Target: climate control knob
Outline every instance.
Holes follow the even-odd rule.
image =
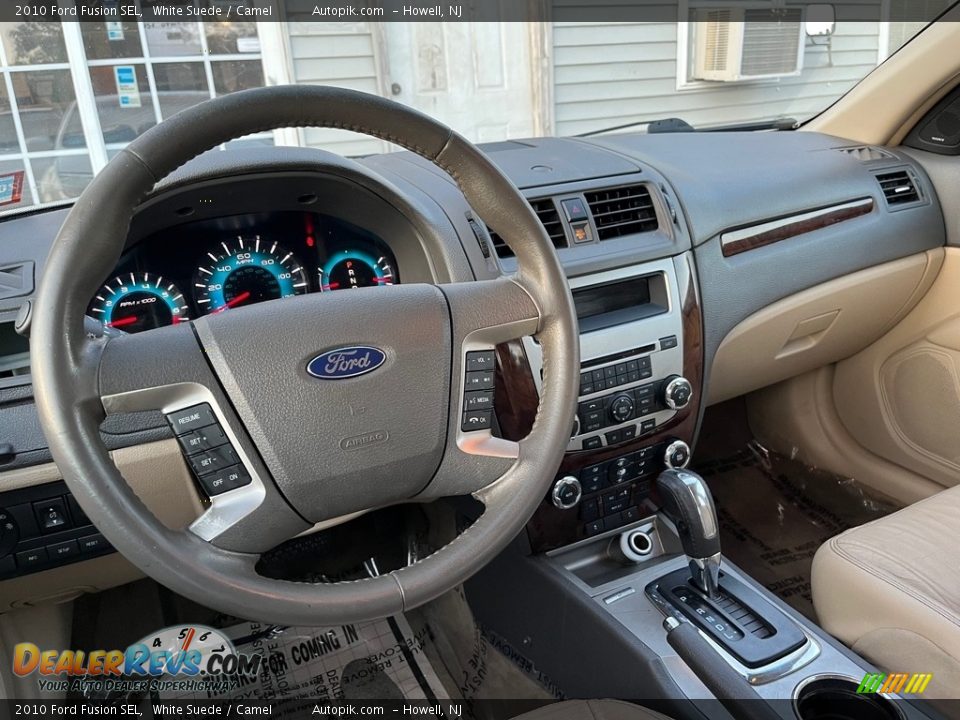
[[[580,501],[582,494],[582,488],[579,480],[573,476],[564,476],[555,482],[551,494],[551,499],[554,506],[562,510],[567,510],[576,506]]]
[[[684,377],[677,375],[673,375],[666,378],[663,383],[661,393],[661,398],[664,405],[669,409],[678,410],[687,406],[692,398],[693,389],[691,383]]]
[[[608,411],[610,418],[613,422],[618,424],[624,422],[633,418],[635,414],[635,401],[629,394],[619,394],[611,400]]]
[[[689,463],[691,458],[691,453],[690,448],[687,443],[678,439],[670,442],[667,446],[664,453],[663,460],[666,467],[672,469],[678,469],[686,467]]]

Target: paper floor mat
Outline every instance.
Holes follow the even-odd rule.
[[[230,688],[216,695],[210,691],[161,694],[156,700],[218,699],[227,700],[306,700],[303,708],[294,703],[284,703],[282,717],[297,716],[315,700],[333,699],[360,700],[447,700],[447,695],[425,652],[426,645],[431,641],[427,629],[414,633],[403,615],[368,623],[324,628],[291,627],[281,628],[250,622],[225,628],[221,631],[234,642],[237,652],[261,655],[260,672],[254,677],[237,679]]]
[[[813,556],[823,542],[847,529],[884,516],[900,508],[877,496],[856,481],[813,468],[783,456],[770,453],[768,462],[748,448],[728,457],[704,463],[696,468],[706,479],[714,495],[721,529],[721,542],[724,555],[793,607],[811,619],[816,619],[812,601],[810,580]]]

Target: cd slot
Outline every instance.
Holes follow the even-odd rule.
[[[581,365],[581,369],[584,370],[638,355],[652,352],[656,350],[656,343],[651,343],[641,347],[584,361]]]

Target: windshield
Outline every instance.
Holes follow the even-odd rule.
[[[25,19],[19,4],[0,24],[0,213],[74,198],[121,148],[164,118],[205,99],[250,88],[283,83],[324,84],[347,87],[392,98],[434,116],[477,143],[536,136],[571,136],[610,131],[645,131],[652,121],[676,119],[660,126],[701,130],[731,126],[790,127],[822,111],[925,26],[922,18],[870,22],[837,20],[831,5],[772,8],[769,3],[747,3],[732,9],[686,0],[672,10],[673,22],[597,22],[584,7],[569,22],[554,18],[552,22],[466,21],[462,6],[421,7],[443,15],[443,21],[403,22],[373,18],[389,11],[364,4],[350,22],[333,20],[316,5],[283,22],[285,3],[303,5],[297,0],[268,0],[269,20],[224,21],[190,11],[231,8],[257,9],[258,0],[171,0],[169,21],[115,15],[77,20]],[[386,142],[342,132],[307,128],[278,130],[238,140],[235,145],[296,145],[324,148],[350,157],[392,151]],[[112,0],[85,0],[77,5],[116,11],[127,6]],[[75,0],[60,0],[54,7],[73,8]],[[31,18],[46,15],[35,6]]]

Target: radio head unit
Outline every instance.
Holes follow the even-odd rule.
[[[690,401],[694,389],[683,376],[683,347],[681,306],[673,263],[668,259],[571,279],[570,284],[580,324],[581,374],[578,413],[567,451],[588,450],[615,445],[652,433],[671,418]],[[539,347],[532,338],[527,338],[525,346],[537,389],[541,391],[542,358]]]

